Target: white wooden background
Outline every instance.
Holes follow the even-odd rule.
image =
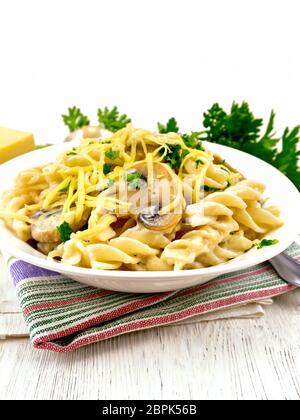
[[[0,399],[189,399],[300,399],[300,289],[288,294],[277,298],[274,304],[266,309],[266,317],[256,320],[227,320],[179,326],[172,326],[130,334],[86,347],[67,355],[34,350],[27,338],[0,341]]]

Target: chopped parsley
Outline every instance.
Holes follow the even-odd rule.
[[[137,190],[141,188],[141,180],[143,180],[145,179],[142,173],[138,172],[131,172],[133,173],[128,173],[126,176],[126,180],[128,184],[129,187],[134,190]]]
[[[184,134],[183,133],[182,138],[187,147],[199,150],[204,150],[203,146],[202,145],[202,135],[206,132],[192,132],[189,134]],[[179,129],[178,124],[175,118],[173,117],[168,120],[168,121],[165,125],[159,122],[157,123],[158,129],[160,134],[166,134],[171,132],[175,133],[179,133]]]
[[[73,231],[69,224],[67,222],[63,222],[60,226],[57,226],[57,229],[60,237],[63,242],[65,242],[69,240]]]
[[[261,249],[265,247],[275,245],[279,243],[279,240],[275,239],[271,240],[272,239],[264,239],[257,244],[257,249]]]
[[[212,187],[205,185],[204,184],[203,189],[205,192],[210,192],[221,191],[221,189],[219,188]]]
[[[119,156],[120,152],[119,151],[115,151],[111,149],[109,149],[109,150],[105,152],[105,156],[109,159],[112,160],[116,160]]]
[[[61,188],[58,192],[60,192],[64,193],[68,192],[70,187],[71,181],[69,181],[69,182],[65,187]]]
[[[202,137],[203,132],[192,132],[189,134],[184,134],[183,133],[182,138],[187,147],[198,150],[202,150],[203,151],[205,150],[202,144]]]
[[[178,144],[174,145],[170,144],[167,144],[167,153],[164,158],[165,162],[166,162],[170,165],[172,169],[179,169],[181,165],[183,160],[187,155],[189,152],[186,150],[182,149],[182,147]],[[160,151],[163,155],[164,151],[164,150]]]
[[[69,153],[68,151],[66,155],[69,156],[73,155],[77,155],[78,154],[74,151],[70,151]]]
[[[109,174],[112,170],[112,166],[106,163],[103,165],[103,174],[105,175]]]

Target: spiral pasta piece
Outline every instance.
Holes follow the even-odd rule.
[[[187,206],[185,213],[186,223],[196,229],[182,236],[180,240],[174,241],[168,245],[162,254],[162,259],[169,264],[174,265],[174,269],[182,269],[190,266],[196,262],[203,266],[216,265],[236,257],[253,247],[253,241],[244,236],[243,230],[238,236],[233,233],[239,231],[241,226],[257,234],[265,233],[282,225],[282,221],[278,216],[277,210],[273,208],[270,210],[262,208],[260,202],[265,188],[262,183],[244,180],[222,192],[217,192],[209,195],[200,203]]]

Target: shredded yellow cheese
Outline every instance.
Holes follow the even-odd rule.
[[[70,209],[74,192],[74,191],[76,187],[76,179],[74,178],[72,178],[71,181],[69,188],[67,199],[65,202],[63,210],[64,214],[65,213],[69,211],[70,211]]]
[[[71,179],[71,177],[67,177],[60,183],[51,191],[47,194],[46,198],[44,199],[43,206],[44,209],[48,209],[52,203],[56,200],[61,193],[61,190],[65,189],[69,184]]]
[[[72,234],[71,238],[74,239],[79,239],[83,240],[86,238],[91,237],[102,232],[106,229],[113,223],[117,220],[116,216],[112,215],[104,215],[96,227],[77,232],[77,233]]]
[[[78,177],[77,194],[78,194],[76,206],[75,220],[78,222],[81,220],[84,210],[85,194],[85,185],[84,172],[82,168],[79,169]]]
[[[204,186],[204,179],[207,171],[209,167],[213,160],[213,155],[211,155],[201,169],[201,170],[197,178],[195,186],[193,190],[193,194],[194,202],[197,203],[199,202],[203,193],[201,189],[202,186]]]
[[[147,181],[149,190],[151,191],[153,190],[154,178],[154,173],[153,158],[153,154],[151,153],[147,153],[146,157],[147,167]]]
[[[6,218],[10,219],[14,219],[25,222],[30,223],[31,221],[31,220],[28,216],[21,214],[17,212],[12,212],[8,211],[0,210],[0,218],[6,219]]]

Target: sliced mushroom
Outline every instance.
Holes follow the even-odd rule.
[[[34,239],[39,242],[44,243],[58,243],[62,241],[59,234],[57,228],[63,221],[62,208],[60,208],[52,211],[47,211],[41,210],[35,213],[31,218],[35,221],[31,226],[31,234]],[[84,226],[87,222],[90,211],[86,211],[83,216],[82,220],[79,222],[71,222],[69,223],[74,232],[78,230]]]
[[[154,205],[144,210],[140,213],[138,217],[138,221],[145,227],[151,230],[158,231],[163,231],[167,232],[172,231],[180,220],[181,216],[172,214],[160,215],[159,211],[160,209],[158,205]]]
[[[61,223],[61,216],[62,210],[55,211],[48,211],[50,212],[43,211],[39,211],[32,216],[35,221],[31,227],[31,232],[32,236],[36,241],[45,243],[54,242],[60,242],[60,237],[57,228]]]
[[[113,133],[109,131],[98,126],[93,126],[89,125],[81,128],[71,133],[65,138],[65,142],[67,142],[75,140],[80,140],[86,138],[96,138],[94,139],[106,138],[111,137]]]
[[[46,243],[38,242],[36,246],[38,250],[42,252],[45,255],[47,255],[55,249],[60,244],[56,242],[52,243]]]
[[[140,191],[128,191],[128,202],[135,200],[133,208],[128,209],[141,225],[142,224],[146,229],[168,233],[172,232],[176,226],[180,221],[182,217],[184,202],[181,186],[176,174],[172,172],[171,168],[167,164],[157,163],[153,163],[153,189],[148,184],[148,168],[147,163],[138,163],[131,168],[131,171],[135,171],[143,175]],[[165,214],[161,215],[160,210],[165,206],[169,204],[176,199],[177,201],[175,207]],[[137,200],[141,206],[136,206]],[[171,202],[166,202],[167,197]]]

